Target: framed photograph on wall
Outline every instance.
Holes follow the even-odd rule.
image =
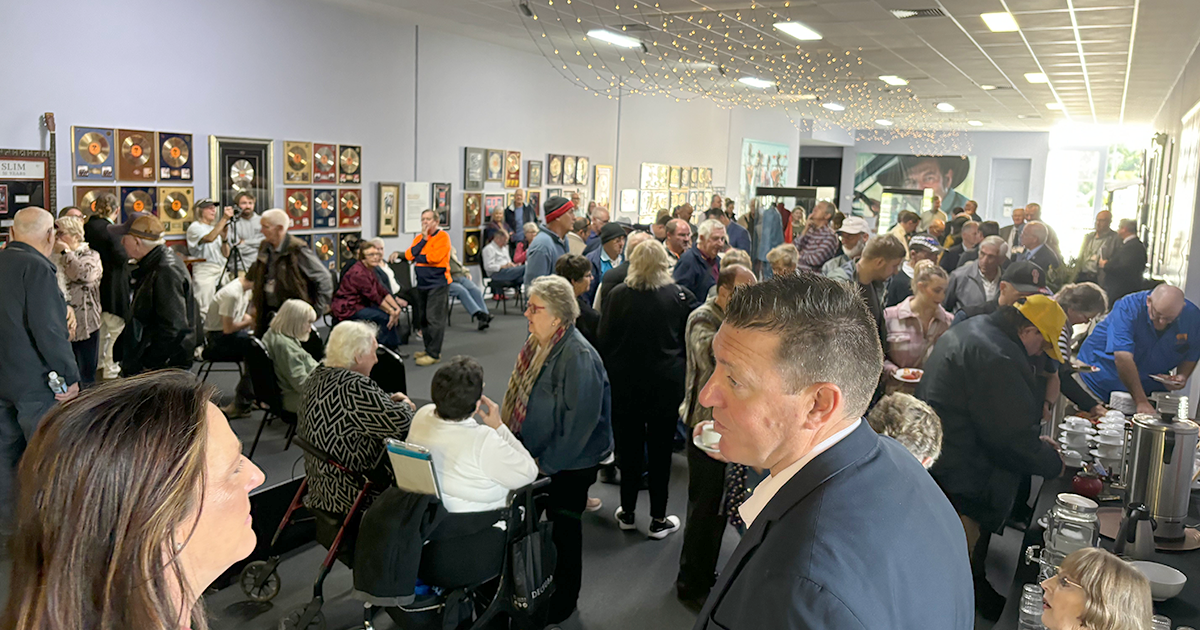
[[[430,199],[431,184],[427,182],[408,182],[403,184],[403,232],[410,234],[416,234],[421,232],[420,218],[423,211],[431,209]]]
[[[562,185],[575,185],[576,165],[576,156],[564,156],[563,160],[562,175]]]
[[[559,188],[548,188],[546,191],[547,199],[554,197],[559,197],[563,196],[563,189]]]
[[[530,188],[539,187],[542,185],[542,178],[543,162],[540,160],[529,160],[527,163],[527,169],[526,186]]]
[[[377,201],[378,205],[377,228],[377,235],[381,237],[394,237],[399,235],[399,207],[401,191],[401,185],[397,183],[388,183],[380,182],[377,186]]]
[[[432,186],[432,208],[439,214],[439,226],[443,228],[449,228],[451,224],[450,212],[451,212],[451,183],[434,183]]]
[[[549,185],[558,185],[563,183],[563,156],[559,155],[549,155],[548,172],[546,183]]]
[[[485,149],[480,148],[466,147],[464,155],[464,164],[463,189],[467,191],[482,190],[484,186],[486,173],[486,168],[485,164],[486,160]]]
[[[594,190],[593,198],[597,204],[604,205],[612,210],[611,203],[613,166],[609,165],[601,165],[597,164],[595,167]]]
[[[541,201],[542,198],[540,190],[532,189],[528,190],[526,195],[527,203],[535,209],[535,213],[539,215],[542,214]]]
[[[506,195],[502,194],[489,194],[484,195],[483,212],[483,216],[490,217],[493,211],[497,209],[503,209],[506,199]],[[465,227],[478,227],[481,223],[481,218],[477,215],[473,223],[467,223]]]

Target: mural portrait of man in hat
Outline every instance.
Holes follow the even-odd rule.
[[[902,187],[912,189],[932,189],[934,195],[941,199],[941,206],[947,214],[952,208],[964,206],[969,199],[955,189],[965,180],[970,171],[969,157],[963,156],[901,156],[898,165],[903,182]]]

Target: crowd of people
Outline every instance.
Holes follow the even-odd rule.
[[[734,201],[715,196],[702,216],[686,203],[644,228],[611,221],[608,209],[554,196],[535,208],[519,190],[485,227],[484,278],[493,300],[524,298],[528,330],[499,403],[483,396],[483,367],[471,357],[441,357],[452,294],[484,330],[493,316],[432,210],[422,214],[422,232],[389,259],[383,241],[364,241],[341,276],[328,272],[276,208],[256,215],[253,196],[238,197],[236,209],[201,199],[186,239],[190,265],[163,242],[163,225],[153,214],[133,213],[117,224],[118,210],[98,201],[92,213],[22,209],[0,259],[0,296],[0,533],[11,540],[15,572],[37,578],[13,581],[3,622],[19,630],[53,627],[206,628],[200,594],[217,575],[254,549],[247,494],[264,479],[239,448],[226,418],[246,414],[255,394],[244,377],[230,406],[217,410],[211,390],[181,372],[196,360],[239,361],[261,340],[298,435],[353,470],[366,471],[382,459],[385,439],[407,440],[430,450],[447,512],[482,512],[502,507],[509,492],[545,476],[550,484],[539,506],[551,523],[558,562],[546,622],[558,625],[574,613],[583,584],[583,513],[603,507],[588,492],[599,476],[619,479],[620,501],[611,514],[618,528],[658,540],[684,530],[675,592],[704,628],[790,627],[971,628],[977,612],[994,621],[1005,604],[984,573],[991,535],[1028,522],[1029,479],[1065,473],[1058,445],[1038,435],[1063,395],[1084,414],[1102,413],[1112,391],[1128,391],[1141,411],[1151,411],[1150,393],[1184,388],[1200,356],[1200,310],[1177,288],[1144,281],[1146,255],[1135,222],[1100,213],[1078,256],[1076,281],[1059,285],[1050,276],[1064,265],[1057,238],[1035,204],[1014,210],[1012,226],[978,220],[978,206],[899,213],[896,225],[875,227],[825,201],[791,210],[763,201],[736,217]],[[1150,614],[1148,582],[1125,562],[1097,548],[1073,553],[1044,586],[1048,629],[1146,630]],[[411,334],[422,338],[414,363],[432,367],[431,403],[419,408],[403,391],[386,391],[375,376],[380,355],[408,343]],[[306,454],[307,508],[339,518],[352,511],[359,486],[343,469]],[[680,442],[687,453],[686,518],[667,513],[673,452]],[[726,526],[743,535],[723,571],[716,570]],[[637,498],[649,489],[649,520],[637,519]],[[315,325],[328,313],[333,327],[323,343]],[[707,431],[720,435],[712,449],[697,444]]]

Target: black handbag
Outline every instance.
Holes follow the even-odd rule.
[[[510,549],[510,582],[512,586],[511,597],[513,606],[519,610],[531,611],[540,609],[549,599],[556,586],[554,579],[557,557],[557,551],[552,539],[552,523],[539,521],[533,498],[533,492],[528,492],[526,506],[514,506],[513,509],[524,509],[521,533],[514,539]]]

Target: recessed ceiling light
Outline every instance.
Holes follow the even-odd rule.
[[[799,22],[787,21],[789,22],[778,22],[774,24],[775,28],[799,40],[806,41],[814,41],[823,39],[821,35],[809,27]]]
[[[832,111],[845,111],[845,106],[835,102],[827,102],[822,104],[822,108],[823,107]]]
[[[890,85],[897,86],[903,86],[908,84],[907,80],[897,76],[893,75],[884,75],[879,77],[879,79]]]
[[[1056,102],[1051,103],[1046,104],[1047,109],[1054,110],[1063,110],[1063,104]]]
[[[976,120],[969,120],[968,125],[976,127],[983,126],[983,122]]]
[[[1048,79],[1044,73],[1025,73],[1024,76],[1026,80],[1030,83],[1039,84],[1044,83],[1048,83]]]
[[[956,110],[955,106],[949,103],[945,102],[941,102],[936,106],[939,111],[946,112],[952,112]]]
[[[745,76],[738,79],[739,82],[752,87],[762,89],[768,88],[774,86],[774,82],[751,76]]]
[[[587,36],[624,48],[637,48],[643,45],[640,40],[603,29],[596,29],[588,32]]]
[[[876,119],[874,122],[879,125],[884,126],[892,126],[893,122],[889,120],[885,119]]]
[[[981,90],[989,91],[997,89],[997,87],[998,86],[985,84],[980,86]]]
[[[984,21],[988,28],[993,32],[1011,32],[1018,31],[1019,27],[1012,14],[1005,12],[996,12],[994,13],[984,13],[980,16]]]

